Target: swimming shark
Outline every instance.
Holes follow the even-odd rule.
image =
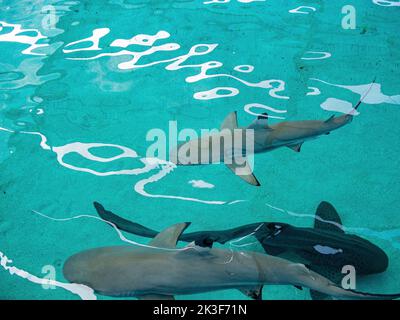
[[[296,227],[289,224],[278,222],[261,222],[249,224],[227,230],[201,231],[180,234],[179,241],[192,242],[201,247],[212,247],[214,242],[224,244],[235,239],[241,239],[252,235],[258,240],[267,254],[282,257],[294,262],[304,263],[312,270],[326,277],[337,284],[341,282],[343,276],[342,269],[346,264],[354,267],[358,276],[367,275],[384,272],[387,268],[389,261],[385,252],[380,248],[369,241],[358,236],[346,233],[343,230],[341,218],[332,204],[323,200],[318,206],[315,214],[314,227]],[[100,203],[94,202],[95,209],[101,218],[114,224],[119,229],[139,236],[154,238],[159,232],[123,218],[110,211],[106,210]],[[312,290],[310,294],[313,299],[325,299],[330,298]]]
[[[300,263],[294,263],[281,258],[251,251],[235,251],[230,249],[204,248],[191,244],[182,248],[176,248],[177,240],[190,223],[179,223],[168,228],[157,235],[147,246],[129,245],[113,246],[90,249],[73,255],[67,259],[63,266],[64,277],[70,282],[89,286],[98,294],[117,297],[136,297],[140,299],[174,299],[175,295],[192,294],[234,288],[238,289],[252,298],[261,299],[262,295],[262,289],[265,284],[282,285],[292,285],[299,288],[306,287],[330,296],[341,299],[399,299],[400,294],[373,294],[344,289]]]
[[[317,120],[287,121],[272,125],[268,124],[268,114],[264,113],[258,116],[251,124],[246,127],[238,127],[237,115],[236,111],[228,114],[222,124],[219,132],[207,134],[197,139],[193,139],[179,145],[170,151],[170,161],[178,165],[195,165],[217,163],[223,162],[233,173],[241,178],[248,183],[255,186],[260,186],[260,183],[253,173],[252,166],[246,157],[252,156],[257,153],[265,153],[283,147],[287,147],[299,153],[304,142],[311,140],[323,135],[327,135],[336,130],[352,122],[354,114],[365,97],[371,89],[372,85],[366,93],[358,102],[349,113],[336,117],[333,115],[325,120]]]

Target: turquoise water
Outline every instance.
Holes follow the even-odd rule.
[[[343,29],[341,9],[349,1],[276,1],[205,3],[201,0],[159,1],[15,1],[0,1],[0,219],[0,299],[79,299],[79,296],[61,288],[45,289],[34,277],[47,277],[46,266],[54,266],[57,281],[63,282],[62,265],[67,257],[86,248],[123,244],[116,232],[103,222],[89,217],[67,219],[81,215],[97,216],[91,202],[97,201],[122,216],[156,229],[161,229],[180,221],[192,221],[190,230],[221,229],[259,221],[278,221],[300,226],[311,226],[316,206],[323,199],[335,205],[348,232],[360,235],[383,248],[391,260],[387,272],[358,279],[357,289],[384,293],[399,291],[400,243],[400,221],[397,217],[400,206],[399,164],[400,74],[399,2],[359,0],[351,3],[356,11],[356,29]],[[145,138],[150,129],[159,128],[168,132],[169,121],[176,121],[179,129],[217,128],[228,113],[237,109],[239,124],[246,125],[267,108],[270,115],[290,120],[321,119],[348,111],[349,106],[357,101],[376,75],[376,83],[351,124],[317,140],[305,143],[300,154],[286,148],[256,156],[254,172],[261,184],[258,188],[246,184],[222,165],[174,168],[158,159],[154,165],[146,161],[146,150],[153,143]],[[268,286],[264,290],[265,299],[309,299],[308,292],[285,286]],[[248,299],[238,291],[225,291],[176,297],[182,299]],[[139,243],[148,243],[148,239],[126,235],[130,239]],[[289,12],[301,5],[312,7],[299,9],[309,14]],[[124,41],[140,34],[131,45]],[[255,245],[249,245],[251,249],[263,251]],[[226,88],[210,95],[215,88]],[[270,123],[282,121],[271,117]]]

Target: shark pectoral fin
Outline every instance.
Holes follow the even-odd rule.
[[[150,294],[146,295],[141,295],[136,297],[140,300],[175,300],[174,296],[170,295],[165,295],[153,294]]]
[[[231,163],[225,163],[228,168],[236,175],[248,183],[255,186],[260,186],[259,182],[252,172],[252,168],[250,166],[248,162],[245,158],[243,158],[235,157],[243,164],[239,165],[234,159]]]
[[[259,286],[248,288],[242,288],[238,290],[240,291],[247,296],[255,300],[262,300],[262,293],[263,285],[259,285]]]
[[[287,145],[287,147],[295,151],[296,152],[300,152],[301,150],[301,149],[303,142],[300,143],[291,145]]]
[[[175,248],[175,247],[180,236],[183,232],[190,224],[191,223],[185,222],[187,223],[182,223],[176,224],[160,232],[149,244],[150,245],[155,247],[166,248]]]
[[[342,222],[340,217],[333,205],[326,201],[322,201],[319,205],[316,211],[314,223],[314,228],[319,229],[344,233],[342,226]]]
[[[221,130],[224,129],[236,129],[238,126],[237,118],[237,114],[236,111],[228,114],[224,120],[221,125]]]

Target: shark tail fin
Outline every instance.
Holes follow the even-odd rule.
[[[376,78],[375,76],[369,88],[366,92],[360,99],[355,106],[354,106],[352,111],[350,111],[350,115],[354,112],[353,110],[357,110],[358,108],[365,98],[369,93],[373,86],[376,80]]]
[[[107,210],[98,202],[94,202],[93,204],[97,212],[101,219],[112,224],[120,230],[136,235],[151,238],[153,238],[159,233],[156,231],[148,228],[144,226],[134,222],[128,220],[123,218],[112,212]]]
[[[399,299],[400,297],[400,293],[388,294],[370,293],[366,292],[362,292],[350,289],[347,289],[347,292],[348,291],[355,294],[358,298],[368,300],[392,300]]]
[[[324,299],[329,297],[341,299],[374,300],[387,300],[400,299],[400,293],[388,294],[384,294],[364,292],[357,291],[350,289],[344,289],[338,284],[334,282],[329,280],[329,279],[318,272],[312,270],[303,265],[299,264],[293,264],[289,266],[293,268],[294,273],[298,279],[297,284],[298,285],[309,288],[315,291],[321,292],[323,295],[318,298]]]

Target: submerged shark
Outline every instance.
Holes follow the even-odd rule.
[[[237,251],[222,249],[200,247],[192,244],[182,248],[176,248],[177,241],[183,231],[188,227],[189,223],[181,223],[172,226],[158,234],[147,246],[113,246],[92,249],[78,253],[68,258],[63,267],[64,278],[73,283],[84,284],[92,288],[99,294],[118,297],[128,297],[132,296],[142,299],[174,299],[175,295],[192,294],[234,288],[238,289],[254,299],[261,299],[263,284],[286,285],[293,285],[299,288],[306,287],[333,297],[343,299],[394,299],[399,298],[400,294],[372,294],[343,289],[331,281],[306,267],[305,265],[291,262],[281,258],[249,251]]]
[[[285,223],[275,222],[262,222],[245,225],[231,229],[215,231],[203,231],[184,233],[179,236],[179,241],[193,242],[200,247],[212,247],[214,241],[223,244],[229,241],[252,235],[259,241],[267,254],[284,258],[294,262],[304,263],[312,270],[339,284],[343,276],[342,271],[343,266],[350,265],[354,266],[357,276],[384,272],[388,266],[388,257],[382,249],[370,242],[355,235],[345,233],[342,228],[342,223],[340,217],[335,209],[330,203],[323,201],[318,206],[313,228],[297,227]],[[140,236],[154,238],[158,232],[123,218],[106,209],[100,204],[95,201],[94,206],[101,218],[112,223],[121,230]],[[311,298],[316,299],[326,299],[327,297],[315,291],[311,291]]]
[[[300,152],[303,142],[314,139],[322,135],[327,135],[336,130],[350,123],[353,119],[353,115],[371,88],[367,92],[353,108],[351,112],[337,117],[333,115],[326,120],[287,121],[272,125],[268,125],[268,114],[264,113],[260,116],[248,126],[240,128],[238,126],[237,116],[236,112],[229,113],[221,125],[221,131],[216,133],[208,134],[179,145],[170,151],[170,161],[178,165],[196,165],[222,162],[238,176],[251,185],[260,186],[259,182],[253,173],[247,157],[257,153],[262,153],[271,151],[281,147],[288,147],[296,152]]]

